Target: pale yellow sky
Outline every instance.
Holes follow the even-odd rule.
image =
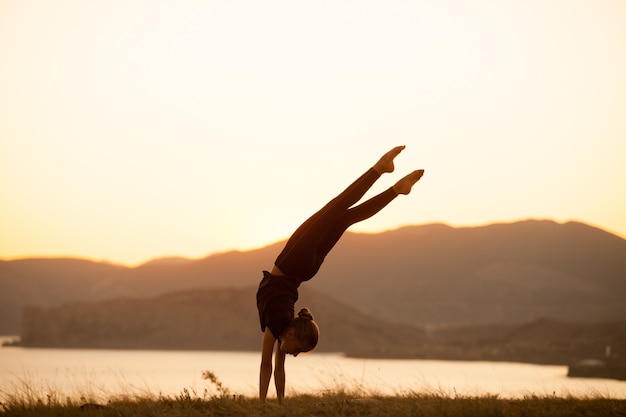
[[[375,162],[379,155],[398,143],[408,146],[397,162],[397,173],[383,177],[372,192],[382,191],[411,169],[426,168],[426,175],[410,196],[399,198],[377,216],[350,229],[371,232],[437,221],[459,226],[534,218],[582,221],[626,237],[626,1],[529,0],[321,1],[166,1],[0,0],[0,259],[35,256],[74,256],[134,265],[158,256],[201,257],[213,252],[259,247],[286,238],[304,219]]]

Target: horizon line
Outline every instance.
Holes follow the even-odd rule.
[[[280,243],[285,241],[289,237],[257,246],[246,248],[231,248],[209,252],[204,255],[196,256],[189,256],[178,254],[157,255],[138,262],[128,262],[114,261],[104,258],[90,257],[82,255],[59,254],[55,255],[51,254],[39,254],[21,255],[10,257],[0,256],[0,262],[7,262],[29,260],[72,260],[85,261],[116,266],[125,267],[131,269],[137,268],[150,263],[169,260],[173,261],[178,260],[181,262],[195,261],[207,258],[211,256],[235,252],[249,252],[266,248]],[[569,223],[577,223],[598,229],[622,239],[626,241],[626,237],[614,231],[608,229],[585,221],[570,219],[562,221],[558,221],[552,218],[540,218],[530,217],[526,218],[506,221],[502,220],[496,220],[485,223],[479,223],[471,225],[456,225],[443,221],[432,221],[427,223],[413,224],[408,224],[376,231],[348,231],[345,233],[352,234],[373,235],[396,231],[404,228],[413,227],[420,227],[436,225],[440,225],[456,229],[478,228],[496,225],[503,225],[527,222],[550,222],[561,225]]]

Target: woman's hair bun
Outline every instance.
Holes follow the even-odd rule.
[[[298,313],[298,318],[308,320],[313,320],[313,316],[311,312],[307,307],[300,309],[300,311]]]

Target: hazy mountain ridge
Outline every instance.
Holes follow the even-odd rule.
[[[76,303],[47,308],[26,308],[21,345],[29,347],[126,349],[219,350],[247,350],[258,351],[262,335],[254,303],[255,287],[239,289],[210,289],[181,292],[143,299],[128,298],[94,303]],[[317,351],[343,352],[352,357],[419,358],[459,360],[516,361],[549,364],[569,364],[584,358],[601,356],[608,345],[612,347],[615,359],[622,358],[626,349],[626,321],[605,323],[575,323],[543,319],[523,324],[500,324],[427,328],[396,324],[368,316],[327,296],[309,289],[302,291],[300,303],[309,307],[314,311],[322,332]]]
[[[314,284],[318,289],[331,293],[350,293],[350,303],[367,306],[367,311],[387,319],[416,323],[455,323],[524,322],[543,317],[552,317],[567,320],[626,319],[626,241],[595,228],[572,222],[560,225],[550,221],[526,221],[517,223],[458,229],[440,225],[401,229],[379,235],[347,236],[338,246]],[[372,271],[383,271],[384,279],[372,279]],[[375,303],[380,294],[394,303]],[[331,271],[338,279],[327,279]]]
[[[99,348],[190,349],[237,350],[258,350],[262,335],[255,300],[256,287],[238,289],[229,288],[197,290],[173,293],[149,298],[129,298],[91,303],[72,303],[57,307],[41,308],[30,307],[25,309],[23,331],[20,345],[34,347]],[[382,351],[403,341],[424,341],[425,331],[410,326],[387,323],[365,315],[324,295],[311,290],[303,290],[299,300],[317,313],[315,319],[325,330],[319,349],[323,351],[335,351],[353,350],[367,340],[367,345]]]
[[[475,227],[455,228],[440,224],[406,227],[378,234],[346,234],[328,257],[317,277],[301,286],[330,296],[369,315],[388,321],[410,324],[493,323],[521,323],[544,317],[566,320],[626,320],[626,241],[607,232],[579,223],[558,224],[553,221],[530,221]],[[150,297],[165,293],[200,288],[248,288],[256,286],[261,277],[261,270],[269,268],[284,243],[280,242],[257,250],[216,254],[197,260],[153,261],[135,268],[73,259],[34,259],[0,262],[0,333],[12,334],[19,333],[22,310],[25,306],[49,307],[77,301],[88,302],[130,297]]]

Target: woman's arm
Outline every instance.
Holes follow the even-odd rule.
[[[263,338],[262,347],[260,373],[259,398],[261,403],[265,405],[269,385],[272,374],[272,355],[276,339],[269,329],[270,328],[266,328]]]
[[[281,405],[284,399],[285,385],[285,371],[284,367],[285,359],[286,354],[280,350],[280,345],[275,354],[275,359],[274,378],[278,401]]]

